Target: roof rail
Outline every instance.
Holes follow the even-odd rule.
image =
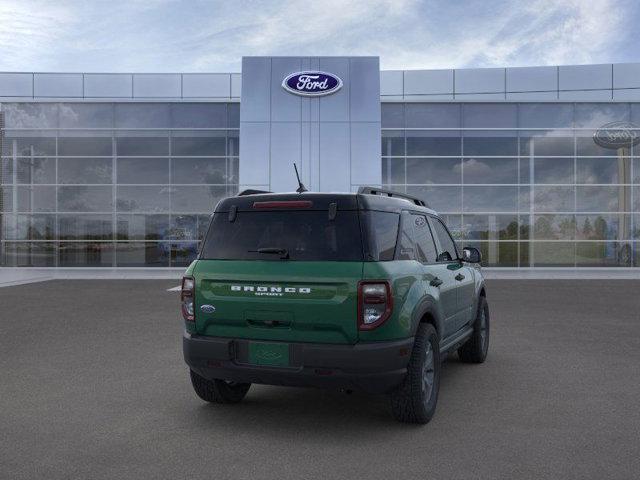
[[[358,194],[365,194],[385,196],[389,197],[405,199],[410,201],[416,205],[425,207],[429,209],[429,205],[423,200],[416,197],[412,196],[402,193],[383,189],[375,187],[363,186],[358,189]]]
[[[246,189],[240,192],[239,192],[237,196],[243,196],[259,194],[272,193],[274,193],[270,191],[266,191],[253,189]]]

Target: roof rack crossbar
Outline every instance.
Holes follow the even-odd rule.
[[[261,190],[253,189],[246,189],[240,192],[239,192],[237,196],[245,196],[249,195],[262,194],[272,193],[274,192]]]
[[[406,194],[390,190],[383,189],[375,187],[367,186],[361,186],[358,190],[357,194],[365,194],[385,196],[389,197],[400,198],[408,200],[417,205],[429,208],[428,204],[423,200],[413,196]]]

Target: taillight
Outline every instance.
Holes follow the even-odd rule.
[[[391,316],[393,305],[393,299],[389,282],[385,281],[364,281],[359,283],[358,288],[358,328],[361,330],[370,330],[376,328],[386,321]]]
[[[194,313],[195,283],[194,278],[190,277],[182,277],[181,296],[181,306],[182,314],[185,320],[191,322],[195,321]]]

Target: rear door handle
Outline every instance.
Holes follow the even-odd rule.
[[[459,273],[460,274],[458,274],[453,278],[458,281],[462,281],[465,277],[465,276]]]
[[[439,287],[443,282],[442,280],[437,277],[436,277],[432,279],[429,284],[432,286],[437,287]]]

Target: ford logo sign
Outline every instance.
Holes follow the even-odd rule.
[[[203,313],[214,313],[216,309],[215,308],[213,305],[205,304],[206,305],[202,305],[200,308]]]
[[[594,142],[603,148],[614,149],[629,147],[636,145],[640,142],[640,127],[632,123],[620,121],[606,124],[599,128],[594,134]]]
[[[318,71],[304,71],[290,74],[282,81],[282,87],[289,92],[298,95],[311,97],[328,95],[337,91],[342,87],[343,83],[340,78],[330,73]]]

